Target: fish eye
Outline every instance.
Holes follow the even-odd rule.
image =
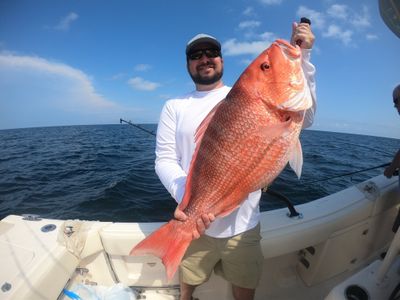
[[[270,66],[267,62],[263,62],[260,67],[262,71],[265,71],[269,69],[270,67]]]

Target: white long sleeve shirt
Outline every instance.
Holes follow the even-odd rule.
[[[167,101],[162,110],[157,131],[156,153],[155,170],[162,183],[177,202],[181,202],[184,194],[186,179],[188,173],[191,160],[195,149],[194,136],[196,130],[202,121],[215,106],[226,97],[231,88],[224,85],[223,87],[209,91],[194,91],[181,97],[173,99]],[[224,217],[216,219],[205,232],[206,235],[220,238],[233,236],[239,234],[256,226],[259,221],[259,202],[261,195],[261,189],[249,194],[248,198],[244,201],[240,207],[230,214]],[[314,66],[309,61],[311,50],[302,49],[302,67],[311,92],[313,103],[312,107],[306,111],[303,128],[311,126],[314,116],[316,105],[315,82],[314,78],[315,70]]]

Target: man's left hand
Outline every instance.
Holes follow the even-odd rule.
[[[291,44],[294,46],[298,45],[303,49],[311,49],[314,43],[315,37],[311,30],[310,24],[306,23],[301,23],[297,24],[295,21],[292,25],[292,29]]]

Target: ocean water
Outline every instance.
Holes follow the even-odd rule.
[[[37,214],[46,218],[56,218],[128,222],[165,221],[171,218],[176,204],[160,182],[154,171],[154,159],[155,137],[129,125],[97,125],[95,126],[72,126],[0,130],[0,219],[10,214]],[[302,177],[299,181],[294,173],[287,167],[269,188],[286,196],[295,205],[315,200],[382,173],[384,168],[376,169],[334,179],[324,180],[338,175],[374,167],[389,162],[400,146],[400,140],[359,135],[306,130],[301,133],[301,142],[303,147],[304,161]],[[268,210],[284,207],[284,203],[264,193],[260,205],[262,210]],[[142,125],[147,129],[155,131],[157,125]]]

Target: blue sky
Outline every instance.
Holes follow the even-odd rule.
[[[197,33],[204,32],[216,36],[222,42],[225,65],[224,83],[232,85],[250,61],[276,38],[290,39],[291,23],[303,16],[311,18],[316,39],[311,60],[316,67],[318,109],[313,129],[400,138],[400,118],[393,106],[391,94],[393,87],[400,83],[400,41],[384,24],[380,17],[377,0],[342,1],[250,0],[222,1],[213,0],[193,1],[55,1],[1,0],[0,5],[0,129],[44,126],[118,123],[120,117],[139,123],[157,123],[161,108],[167,99],[191,91],[194,87],[186,70],[184,51],[186,43]]]

